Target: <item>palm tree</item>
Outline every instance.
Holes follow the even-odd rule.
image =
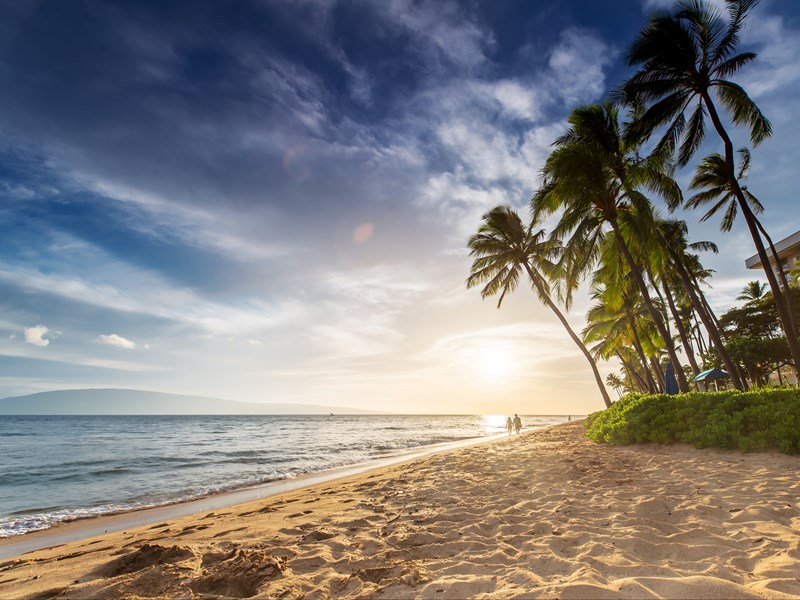
[[[533,232],[534,221],[526,227],[516,212],[510,206],[497,206],[485,214],[478,232],[469,238],[468,245],[474,258],[466,284],[468,289],[482,284],[481,298],[500,294],[497,306],[500,307],[506,294],[516,289],[522,272],[526,273],[540,300],[553,311],[573,341],[579,348],[589,363],[606,407],[611,407],[611,401],[595,362],[588,350],[572,329],[565,317],[551,298],[549,278],[555,275],[557,268],[551,259],[557,255],[560,249],[556,240],[546,238],[544,229]]]
[[[750,281],[743,289],[741,293],[736,298],[736,300],[746,301],[748,304],[756,302],[764,297],[767,290],[767,286],[761,282],[757,281]]]
[[[570,281],[580,281],[575,272],[588,271],[595,263],[609,228],[613,232],[617,248],[627,265],[674,367],[681,392],[688,392],[688,384],[663,317],[653,301],[643,275],[643,262],[651,257],[644,255],[634,258],[630,244],[646,246],[648,254],[656,254],[658,250],[652,204],[637,188],[646,187],[679,203],[680,191],[676,183],[664,171],[659,159],[642,159],[622,140],[618,109],[609,103],[578,108],[569,117],[570,129],[554,143],[555,149],[548,158],[543,169],[543,185],[531,201],[534,218],[562,210],[560,218],[552,233],[557,238],[570,237],[564,248],[564,262],[570,265]]]
[[[631,270],[619,251],[616,237],[613,231],[608,231],[603,238],[599,252],[599,264],[592,276],[592,298],[598,301],[587,313],[588,324],[582,333],[584,341],[597,341],[602,335],[611,335],[614,330],[627,331],[628,335],[624,339],[618,334],[617,339],[628,345],[632,344],[637,353],[644,368],[651,389],[654,394],[662,381],[658,368],[654,367],[656,379],[652,377],[651,369],[647,365],[649,356],[651,361],[657,350],[663,349],[663,343],[648,343],[649,340],[660,340],[658,334],[654,332],[654,325],[636,284],[631,276]]]
[[[614,389],[620,398],[626,387],[626,383],[620,376],[615,373],[609,373],[606,378],[606,383]]]
[[[688,208],[696,208],[705,204],[714,203],[700,221],[706,221],[724,206],[725,211],[720,228],[726,232],[731,230],[737,214],[737,201],[731,181],[728,177],[727,167],[724,158],[715,152],[704,159],[697,166],[689,188],[700,191],[688,199],[685,205]],[[751,161],[751,154],[747,148],[741,148],[738,152],[741,158],[736,178],[751,208],[756,225],[761,234],[767,242],[775,264],[783,292],[783,300],[786,304],[791,325],[796,337],[799,333],[794,317],[794,313],[788,281],[781,265],[781,260],[771,238],[755,214],[763,212],[763,205],[741,182],[746,179]]]
[[[705,119],[707,114],[724,146],[724,160],[727,177],[766,273],[795,365],[800,365],[800,346],[776,277],[772,271],[749,200],[736,177],[733,143],[723,124],[712,92],[727,111],[733,123],[749,127],[751,143],[755,146],[772,134],[771,124],[743,88],[729,79],[757,56],[751,52],[735,54],[740,32],[750,12],[759,0],[727,0],[728,18],[724,19],[701,0],[680,0],[673,13],[656,13],[641,32],[628,53],[629,66],[639,65],[640,69],[622,86],[621,94],[624,100],[637,108],[637,117],[627,130],[629,140],[640,142],[647,140],[656,129],[666,125],[666,131],[655,147],[654,154],[663,157],[677,153],[677,164],[684,167],[700,147],[705,135]],[[684,115],[691,107],[692,112],[687,122]]]
[[[732,382],[737,389],[744,389],[744,382],[740,376],[736,365],[725,348],[719,328],[709,313],[708,306],[702,293],[691,277],[692,262],[698,259],[687,252],[687,248],[700,249],[706,249],[709,242],[701,242],[693,244],[689,244],[686,238],[688,231],[685,221],[673,220],[663,220],[658,223],[663,245],[669,253],[669,266],[680,278],[697,313],[700,317],[731,378]]]
[[[582,337],[585,343],[595,343],[591,350],[593,355],[608,358],[616,354],[620,347],[633,347],[643,368],[648,390],[652,393],[657,393],[657,385],[647,365],[647,357],[639,330],[643,322],[649,321],[642,306],[636,306],[636,296],[626,293],[621,299],[607,287],[596,287],[592,295],[597,302],[587,311],[587,325],[582,332]]]
[[[678,335],[682,345],[693,374],[696,376],[700,371],[691,343],[689,332],[683,319],[681,318],[675,298],[676,294],[680,288],[676,278],[673,273],[664,270],[659,274],[667,304],[678,331]]]

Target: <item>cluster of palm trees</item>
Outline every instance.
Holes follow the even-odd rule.
[[[747,127],[753,147],[771,135],[771,125],[743,88],[729,79],[756,57],[752,52],[737,53],[738,35],[757,0],[727,0],[727,14],[719,14],[702,0],[682,0],[671,11],[653,15],[628,52],[628,63],[639,69],[614,92],[612,100],[575,109],[568,119],[568,130],[556,140],[542,170],[542,182],[531,201],[531,218],[527,223],[509,206],[497,206],[484,215],[480,229],[467,242],[474,260],[466,286],[482,286],[481,297],[499,295],[498,307],[524,276],[529,281],[541,301],[551,308],[588,361],[606,406],[612,404],[596,365],[598,359],[619,359],[629,388],[656,393],[663,388],[665,363],[672,363],[680,392],[689,390],[687,374],[698,374],[710,349],[714,350],[735,387],[743,390],[748,382],[726,351],[718,320],[703,294],[702,285],[711,274],[700,262],[698,251],[717,251],[712,242],[689,243],[686,222],[661,217],[651,198],[660,198],[671,211],[678,207],[707,208],[703,221],[722,211],[722,231],[729,231],[740,212],[763,265],[769,264],[767,246],[777,258],[773,244],[756,215],[764,209],[744,184],[751,154],[743,149],[738,160],[720,112],[725,113],[733,126]],[[766,274],[794,365],[800,365],[800,348],[786,281],[767,267]],[[689,188],[695,193],[687,199],[673,178],[675,170],[692,162],[709,130],[709,120],[725,151],[699,160]],[[577,288],[588,278],[595,303],[588,312],[588,324],[580,336],[572,330],[556,300],[569,311]],[[556,219],[548,235],[541,226],[547,218]],[[608,381],[613,387],[622,386],[622,378],[615,376]],[[679,351],[688,364],[682,368]]]

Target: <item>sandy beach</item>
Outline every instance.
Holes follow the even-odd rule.
[[[458,449],[258,501],[28,553],[0,563],[0,598],[279,597],[471,598],[476,597],[643,598],[792,598],[800,596],[800,458],[773,453],[746,454],[682,446],[636,446],[617,448],[597,445],[583,438],[581,424],[571,423],[485,444]]]

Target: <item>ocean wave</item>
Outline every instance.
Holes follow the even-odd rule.
[[[260,417],[137,417],[133,428],[131,419],[109,417],[101,419],[70,417],[28,418],[15,424],[14,418],[6,419],[10,429],[23,426],[31,433],[6,444],[13,452],[6,453],[0,473],[0,538],[46,528],[59,522],[179,502],[206,496],[397,455],[433,445],[481,437],[491,432],[481,417],[457,416],[395,416],[391,415],[326,417]],[[524,422],[550,424],[556,420],[523,417]],[[42,498],[58,499],[60,506],[43,506]]]

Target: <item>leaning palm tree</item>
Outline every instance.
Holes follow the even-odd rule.
[[[707,220],[724,207],[725,211],[719,228],[726,232],[731,230],[737,215],[738,203],[732,181],[729,176],[724,158],[715,152],[703,159],[697,166],[689,188],[699,191],[688,199],[684,205],[688,208],[696,208],[706,204],[712,204],[706,213],[700,221]],[[751,160],[750,150],[742,147],[738,152],[741,158],[736,175],[736,180],[750,205],[757,228],[768,244],[779,280],[788,313],[791,326],[797,337],[800,333],[794,318],[794,309],[788,289],[789,285],[778,253],[771,238],[761,223],[755,215],[763,212],[763,205],[742,183],[747,177]]]
[[[597,261],[604,237],[611,231],[616,241],[616,249],[626,262],[633,280],[673,363],[681,392],[688,392],[688,384],[663,316],[653,301],[643,274],[644,262],[651,260],[659,252],[652,204],[638,189],[647,188],[674,201],[680,201],[680,190],[657,159],[640,159],[633,148],[622,139],[618,108],[609,103],[578,108],[569,116],[570,129],[554,143],[555,149],[548,158],[543,169],[543,185],[531,201],[534,218],[560,211],[560,218],[552,233],[559,239],[569,237],[564,250],[564,262],[570,265],[569,271],[587,272]],[[648,250],[634,255],[631,244]],[[569,279],[577,283],[580,278],[573,274]]]
[[[591,295],[597,302],[591,306],[587,313],[587,326],[581,331],[584,342],[596,344],[591,349],[593,355],[608,358],[615,355],[620,347],[633,348],[642,366],[649,393],[656,393],[658,386],[648,366],[648,359],[639,330],[649,322],[649,317],[641,304],[636,302],[638,295],[626,294],[620,299],[610,287],[598,286]]]
[[[744,301],[749,304],[754,303],[763,298],[767,290],[767,286],[761,282],[757,281],[750,281],[743,289],[741,293],[736,297],[736,300]]]
[[[744,389],[745,383],[740,376],[734,362],[725,348],[719,328],[713,318],[703,294],[695,283],[691,274],[692,270],[697,268],[695,262],[699,264],[697,257],[688,253],[687,249],[710,249],[715,246],[709,242],[698,242],[690,245],[686,238],[688,231],[685,221],[677,220],[661,220],[658,225],[662,246],[666,249],[669,258],[666,264],[669,269],[678,275],[690,300],[701,319],[734,384],[737,389]]]
[[[736,176],[733,144],[720,116],[717,103],[726,109],[733,123],[749,128],[751,142],[755,146],[772,134],[771,124],[743,88],[729,79],[757,57],[753,52],[736,53],[740,33],[749,14],[759,0],[726,0],[728,13],[725,19],[702,0],[679,0],[673,12],[653,15],[628,52],[628,65],[641,67],[620,89],[624,100],[637,108],[637,117],[627,131],[629,139],[642,143],[657,129],[665,127],[664,134],[655,146],[654,154],[662,156],[677,154],[677,164],[684,167],[700,147],[705,135],[705,120],[707,114],[724,146],[724,160],[729,182],[766,273],[795,365],[800,365],[800,346],[776,276],[772,269],[749,201]],[[684,114],[690,110],[688,122]]]
[[[573,330],[551,297],[549,278],[556,274],[557,268],[552,260],[559,252],[559,243],[552,239],[547,239],[544,230],[533,231],[534,221],[526,227],[516,212],[510,206],[498,206],[486,213],[477,233],[469,238],[468,245],[474,258],[466,284],[469,289],[482,284],[481,298],[499,294],[498,309],[507,294],[517,288],[522,273],[526,274],[539,299],[552,310],[589,363],[606,407],[611,407],[611,401],[595,362],[588,350]]]

